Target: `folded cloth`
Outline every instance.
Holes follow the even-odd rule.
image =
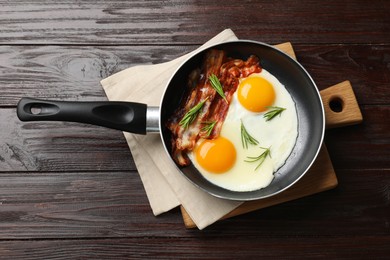
[[[136,135],[128,133],[124,133],[146,192],[151,207],[154,214],[158,215],[180,205],[181,204],[185,209],[198,228],[202,229],[215,222],[228,213],[243,203],[242,202],[230,201],[214,197],[194,186],[181,174],[165,151],[159,135],[158,134]],[[157,106],[159,105],[166,86],[170,78],[176,70],[192,53],[189,53],[174,60],[164,63],[153,65],[142,65],[129,68],[115,74],[101,81],[103,87],[109,100],[116,101],[128,101],[145,103],[149,106]],[[232,30],[226,29],[211,39],[194,52],[213,44],[237,39]]]

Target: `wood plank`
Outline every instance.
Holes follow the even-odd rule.
[[[241,1],[225,0],[222,6],[219,2],[205,1],[196,2],[180,0],[162,2],[158,1],[91,1],[80,3],[73,3],[68,1],[40,2],[25,1],[5,1],[1,3],[0,17],[1,33],[0,44],[74,44],[81,45],[176,44],[200,44],[225,28],[232,28],[241,37],[264,41],[272,44],[293,40],[293,44],[304,43],[381,43],[387,42],[390,29],[390,7],[385,1],[375,0],[371,2],[350,0],[342,1],[333,0],[321,5],[314,1],[276,1]]]
[[[237,241],[237,237],[253,238],[258,237],[268,238],[277,237],[305,237],[372,236],[388,236],[388,215],[390,204],[389,190],[390,170],[356,170],[338,170],[339,186],[332,190],[221,221],[207,228],[201,232],[196,230],[185,230],[179,210],[174,210],[158,217],[154,217],[148,204],[141,182],[136,172],[105,172],[29,173],[22,174],[0,173],[0,240],[34,239],[109,238],[140,238],[144,237],[165,238],[181,237],[191,239],[195,236],[207,237],[218,242],[222,231],[224,242]]]
[[[313,78],[320,90],[345,80],[349,80],[353,87],[357,100],[360,105],[371,104],[389,104],[388,86],[390,85],[389,69],[390,63],[389,51],[390,53],[390,44],[371,46],[373,45],[353,45],[355,46],[336,44],[331,44],[326,46],[312,45],[294,45],[299,62],[305,67]]]
[[[240,236],[239,239],[221,241],[214,239],[204,239],[203,233],[193,234],[193,238],[186,239],[178,238],[136,238],[93,240],[59,240],[27,241],[8,241],[0,242],[0,251],[5,259],[68,259],[70,255],[74,259],[178,259],[204,259],[206,255],[208,259],[219,259],[272,258],[284,259],[288,256],[299,256],[299,258],[356,259],[386,259],[390,252],[389,244],[390,236],[333,237],[291,237],[264,237],[259,230],[259,235],[252,237]]]
[[[136,170],[132,157],[126,142],[121,132],[94,126],[74,123],[58,122],[21,122],[17,119],[15,109],[0,109],[0,148],[1,152],[0,159],[0,170],[5,171],[57,171],[61,172],[72,171],[89,171]],[[375,169],[388,168],[388,158],[390,158],[390,152],[388,148],[390,127],[390,106],[368,106],[361,106],[364,122],[359,125],[327,130],[325,136],[325,142],[336,171],[340,169]],[[367,157],[367,151],[371,153]]]
[[[325,140],[333,165],[337,169],[359,168],[364,169],[370,168],[385,169],[389,169],[390,148],[389,150],[390,138],[389,134],[390,130],[390,106],[386,105],[382,106],[373,105],[361,106],[364,120],[362,124],[358,125],[332,129],[326,131]]]
[[[73,171],[105,171],[128,170],[136,170],[135,165],[128,147],[122,132],[118,131],[90,125],[62,122],[33,122],[25,123],[21,122],[16,118],[16,109],[0,109],[0,171],[58,171],[62,172]]]
[[[140,236],[153,233],[156,225],[172,232],[164,231],[171,236],[175,236],[175,231],[181,219],[177,216],[177,221],[172,223],[172,213],[158,218],[154,217],[150,208],[140,179],[137,172],[106,172],[102,173],[94,172],[83,173],[79,172],[68,173],[10,174],[0,174],[0,239],[55,238],[115,237],[132,236]]]
[[[126,47],[90,47],[76,46],[72,47],[66,46],[0,46],[0,83],[1,87],[0,106],[15,106],[20,98],[24,96],[30,96],[49,99],[74,100],[82,101],[107,100],[100,83],[103,78],[129,67],[141,64],[151,64],[169,61],[196,48],[195,46],[191,47],[142,47],[138,46]]]
[[[196,48],[198,45],[190,46],[107,46],[103,47],[63,46],[11,46],[0,46],[0,83],[1,89],[0,106],[15,106],[19,99],[24,96],[29,96],[52,99],[71,100],[107,100],[100,84],[100,80],[112,74],[129,67],[141,64],[154,64],[172,60]],[[388,102],[387,89],[390,83],[388,67],[389,61],[390,45],[332,45],[328,46],[318,45],[294,45],[298,58],[302,64],[310,73],[321,90],[327,87],[346,80],[350,80],[359,104],[383,104]],[[338,64],[343,64],[342,69]]]

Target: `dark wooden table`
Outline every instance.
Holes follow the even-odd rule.
[[[0,1],[0,259],[43,259],[172,258],[259,258],[265,257],[288,258],[343,258],[388,259],[390,254],[390,6],[386,0],[362,1],[182,1]],[[347,79],[351,81],[364,118],[363,124],[326,131],[325,139],[339,182],[335,189],[219,222],[202,231],[185,228],[178,208],[158,217],[153,217],[143,186],[126,142],[121,132],[83,124],[54,122],[48,123],[22,123],[17,119],[15,111],[18,100],[25,96],[65,100],[107,100],[99,81],[114,73],[138,64],[153,64],[168,61],[193,50],[225,28],[231,28],[239,37],[274,44],[290,41],[295,49],[297,58],[313,77],[320,90]]]

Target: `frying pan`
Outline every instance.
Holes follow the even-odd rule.
[[[138,134],[146,134],[146,132],[159,132],[166,151],[172,162],[171,151],[170,131],[165,127],[165,123],[179,105],[185,91],[183,84],[192,70],[201,66],[206,51],[212,47],[227,51],[227,56],[235,58],[246,59],[253,54],[259,57],[262,67],[275,76],[286,88],[292,97],[296,105],[298,120],[298,136],[293,150],[283,166],[276,171],[273,180],[269,186],[257,190],[245,192],[237,192],[225,189],[215,185],[206,180],[193,165],[183,167],[176,165],[181,173],[193,184],[214,196],[231,200],[247,201],[265,198],[275,195],[287,189],[299,180],[308,170],[317,156],[323,141],[325,126],[324,111],[319,92],[312,78],[300,64],[284,53],[269,45],[255,41],[239,40],[214,45],[198,51],[180,65],[169,81],[167,85],[159,107],[148,107],[144,104],[128,102],[77,102],[51,101],[27,98],[23,98],[18,102],[17,115],[21,121],[69,121],[93,124]]]

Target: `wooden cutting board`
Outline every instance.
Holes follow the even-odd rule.
[[[294,185],[290,188],[274,196],[264,199],[246,202],[221,218],[221,220],[285,202],[311,195],[337,187],[338,181],[334,169],[327,150],[324,143],[316,160],[307,173]],[[345,81],[320,91],[325,110],[326,126],[327,129],[336,127],[340,127],[355,124],[362,122],[362,115],[351,85],[349,81]],[[184,223],[187,228],[194,228],[196,225],[181,205],[181,210]],[[290,42],[274,46],[295,58],[294,51]]]

